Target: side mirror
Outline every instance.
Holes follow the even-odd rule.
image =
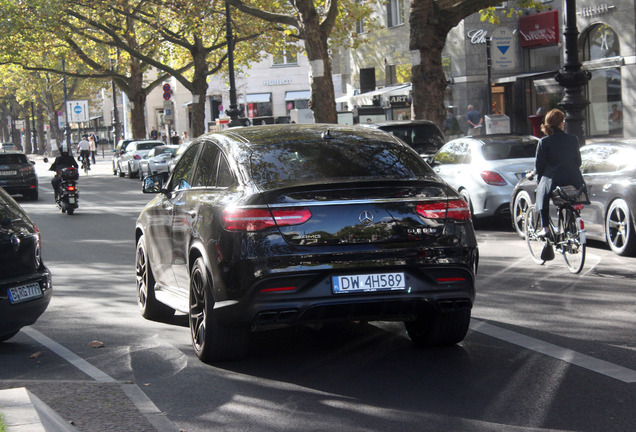
[[[163,188],[164,177],[163,174],[155,174],[144,178],[142,186],[142,192],[145,193],[157,194],[162,192]]]

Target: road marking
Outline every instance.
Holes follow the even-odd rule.
[[[518,346],[549,356],[586,369],[626,383],[632,383],[636,382],[636,371],[602,360],[565,348],[543,341],[492,325],[482,321],[473,319],[470,326],[471,330],[475,331]]]
[[[39,332],[31,327],[26,327],[21,330],[32,338],[52,351],[98,382],[116,382],[116,380],[105,373],[63,346]]]

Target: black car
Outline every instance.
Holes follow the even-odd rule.
[[[38,200],[38,180],[34,166],[35,162],[28,159],[25,153],[17,151],[10,151],[0,150],[0,186],[11,195],[19,194],[33,200]]]
[[[588,189],[588,193],[591,204],[584,206],[581,212],[585,227],[587,237],[596,240],[605,241],[616,254],[630,256],[636,254],[636,234],[635,230],[636,210],[636,139],[604,139],[581,147],[581,170]],[[530,180],[526,178],[518,183],[513,191],[511,199],[511,210],[513,225],[517,232],[523,237],[523,219],[526,209],[535,203],[536,179]],[[555,210],[552,204],[550,210]]]
[[[363,126],[377,128],[393,134],[408,144],[422,157],[426,160],[431,160],[435,154],[445,143],[445,137],[438,125],[431,121],[427,120],[395,120],[375,123],[360,124]]]
[[[40,233],[23,209],[0,187],[0,343],[12,337],[23,327],[33,324],[46,309],[50,300],[52,292],[50,272],[42,262]]]
[[[447,345],[462,341],[467,331],[475,294],[474,289],[478,250],[467,204],[409,147],[389,134],[378,130],[333,125],[270,125],[241,128],[204,135],[192,143],[181,157],[165,187],[161,174],[145,178],[143,192],[159,194],[143,210],[136,224],[136,268],[139,306],[145,318],[165,320],[177,310],[188,314],[193,345],[197,356],[205,362],[240,358],[246,354],[250,331],[300,324],[339,321],[405,321],[409,337],[418,345]]]

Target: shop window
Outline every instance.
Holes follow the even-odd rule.
[[[247,116],[251,118],[254,117],[272,116],[272,110],[271,93],[259,93],[255,94],[246,94],[247,110]]]
[[[584,50],[585,60],[597,60],[621,55],[620,54],[620,46],[618,36],[611,27],[605,24],[601,24],[593,27],[588,33],[585,42]]]
[[[393,27],[398,26],[404,24],[404,0],[389,0],[387,7],[387,27]]]
[[[591,136],[608,135],[623,136],[623,114],[621,68],[616,66],[611,68],[592,69],[592,78],[587,86],[588,98],[590,102],[588,109],[588,129]],[[618,36],[612,28],[605,24],[600,24],[591,28],[587,33],[584,44],[584,58],[593,67],[594,61],[598,61],[608,58],[619,56],[620,52],[620,45]]]

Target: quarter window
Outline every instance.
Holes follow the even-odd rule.
[[[195,158],[199,148],[198,143],[190,147],[182,156],[174,169],[170,187],[173,190],[181,190],[188,189],[192,187],[190,182],[191,174]]]

